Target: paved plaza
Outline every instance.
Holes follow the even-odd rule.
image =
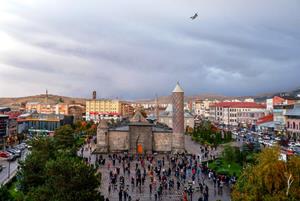
[[[93,145],[91,145],[92,148],[84,148],[83,156],[92,164],[95,165],[97,160],[98,171],[102,173],[102,178],[100,191],[104,197],[114,201],[115,200],[129,200],[151,201],[160,200],[184,200],[185,195],[188,200],[193,200],[198,201],[199,198],[203,198],[206,187],[208,194],[208,200],[214,201],[219,200],[226,201],[230,200],[230,191],[228,186],[224,185],[223,188],[214,187],[214,183],[212,179],[209,179],[208,175],[203,173],[198,174],[192,172],[192,168],[188,168],[186,171],[186,178],[181,177],[182,172],[176,172],[173,159],[177,158],[176,163],[181,161],[183,157],[174,155],[166,154],[154,155],[150,157],[138,158],[136,155],[128,158],[123,154],[115,155],[113,160],[113,155],[101,155],[103,156],[90,155],[92,149],[93,151]],[[194,158],[191,156],[185,156],[187,162],[194,164],[195,162],[199,164],[199,157],[197,157],[201,151],[200,145],[190,140],[190,138],[186,136],[186,146],[188,152],[195,154]],[[137,185],[137,170],[140,171],[140,184]],[[190,193],[183,193],[188,189],[193,189],[192,197]],[[112,182],[112,175],[116,175],[115,186]],[[199,184],[200,182],[204,190],[201,192]],[[216,155],[221,151],[217,150],[212,153]],[[150,192],[150,183],[152,188],[152,192]],[[203,163],[206,159],[207,158],[202,158]],[[100,163],[105,161],[104,165]],[[194,183],[192,181],[194,176]],[[126,195],[124,196],[124,190]],[[120,195],[122,191],[122,196]]]

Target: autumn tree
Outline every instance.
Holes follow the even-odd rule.
[[[243,201],[270,200],[274,201],[279,200],[300,200],[300,158],[296,156],[292,156],[287,162],[279,159],[280,153],[280,148],[268,148],[258,155],[255,165],[250,165],[244,169],[243,173],[238,180],[233,190],[232,195],[232,201]]]

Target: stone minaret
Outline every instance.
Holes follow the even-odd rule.
[[[46,89],[45,99],[45,103],[48,104],[48,90]]]
[[[172,151],[176,153],[181,153],[185,151],[185,145],[184,126],[184,92],[182,88],[180,86],[178,82],[172,93],[172,101],[173,111],[173,115],[172,120],[173,118],[172,125],[173,129],[172,142]]]
[[[155,103],[155,113],[157,121],[158,123],[159,121],[159,106],[158,97],[156,94]]]

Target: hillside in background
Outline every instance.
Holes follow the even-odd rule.
[[[294,98],[300,98],[300,89],[299,87],[293,90],[280,92],[270,93],[260,94],[256,96],[255,97],[255,101],[260,102],[262,102],[269,98],[271,98],[275,96],[284,96]]]
[[[300,88],[292,90],[283,92],[271,93],[260,94],[255,96],[227,96],[216,94],[203,94],[188,96],[185,97],[185,101],[202,100],[206,99],[229,100],[236,99],[243,100],[250,97],[254,98],[258,102],[263,102],[267,99],[276,96],[285,96],[292,97],[296,98],[296,97],[300,98]],[[22,103],[24,105],[28,102],[46,102],[46,97],[45,93],[40,95],[30,96],[26,97],[8,98],[0,98],[0,106],[8,106],[14,108],[22,107]],[[85,101],[88,99],[82,98],[68,97],[49,94],[48,97],[48,103],[53,104],[58,103],[62,101],[65,103],[69,104],[73,103],[77,103],[85,105]],[[161,96],[157,98],[159,99],[159,104],[167,104],[172,102],[171,96]],[[144,103],[154,103],[156,99],[152,99],[136,100],[129,102]]]
[[[30,96],[26,97],[8,98],[0,98],[0,106],[6,106],[14,108],[20,107],[28,102],[46,102],[46,96],[45,94],[41,94],[41,95]],[[51,104],[55,104],[61,102],[68,103],[66,104],[76,103],[85,104],[86,99],[82,98],[77,98],[62,96],[55,95],[49,94],[48,97],[48,103]]]
[[[185,101],[206,100],[204,99],[213,100],[218,100],[222,101],[227,100],[232,100],[237,99],[242,101],[247,98],[256,98],[252,96],[227,96],[216,94],[198,94],[200,95],[185,96]],[[162,104],[167,104],[172,102],[172,98],[170,94],[169,96],[164,96],[158,97],[159,103]],[[134,102],[139,103],[155,103],[155,99],[151,99],[145,100],[137,100]]]

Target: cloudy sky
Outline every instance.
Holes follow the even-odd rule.
[[[42,94],[47,88],[51,94],[85,97],[90,96],[92,90],[97,90],[98,97],[117,97],[126,99],[143,98],[152,98],[155,94],[168,96],[178,79],[188,95],[204,93],[215,93],[227,95],[246,95],[292,89],[300,86],[300,0],[162,0],[91,0],[87,1],[81,0],[0,0],[0,97]],[[188,18],[198,11],[199,17],[193,21]]]

